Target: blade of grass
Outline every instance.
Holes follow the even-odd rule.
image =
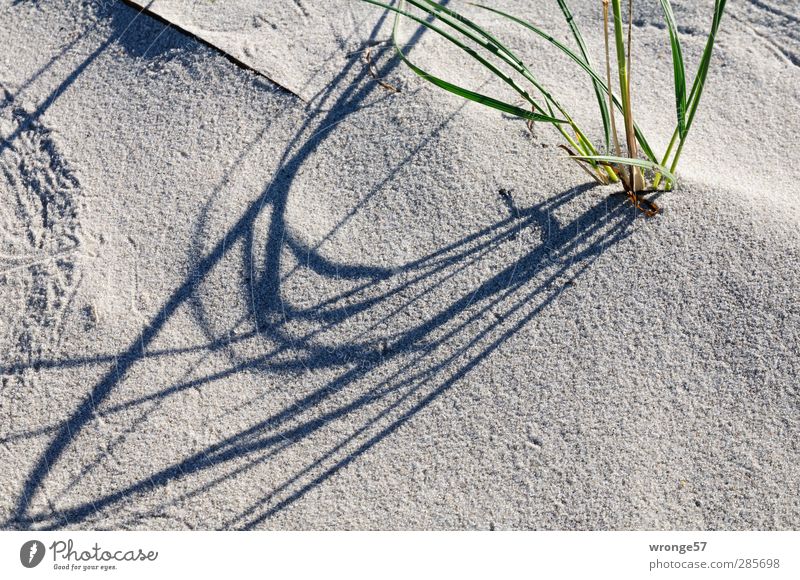
[[[531,23],[492,7],[476,3],[469,3],[475,6],[504,17],[530,30],[546,40],[558,48],[568,56],[599,83],[604,92],[608,90],[603,80],[576,54],[567,47]],[[657,162],[657,158],[645,138],[639,127],[634,122],[634,128],[637,139],[645,155],[653,162]],[[623,111],[622,106],[619,100],[612,94],[614,104],[618,110]]]
[[[575,132],[578,139],[574,139],[558,124],[553,124],[568,143],[584,154],[597,154],[596,150],[567,112],[535,78],[530,71],[514,53],[500,43],[489,33],[468,19],[430,0],[422,0],[428,6],[420,4],[419,0],[408,0],[409,4],[427,13],[486,49],[497,56],[528,80],[545,97],[549,118],[555,118],[552,107],[555,106]],[[532,104],[534,109],[538,108],[544,115],[544,110],[525,92],[521,90],[511,79],[464,44],[434,26],[428,26],[461,48],[502,79]],[[396,13],[393,34],[396,49],[402,58],[407,62],[396,40],[398,19],[401,14],[425,26],[426,22],[409,13],[372,0],[365,1],[388,8]],[[608,170],[603,175],[602,168],[594,167],[599,175],[595,178],[602,183],[616,180],[616,174]],[[427,79],[441,87],[450,90],[444,83],[462,90],[470,92],[429,74],[424,71]],[[479,39],[471,30],[463,28],[462,23],[484,37]],[[454,15],[451,20],[441,15]],[[399,7],[404,7],[404,0],[400,0]],[[466,93],[455,93],[466,98]],[[485,100],[480,103],[489,104]]]
[[[515,62],[519,67],[525,67],[524,63],[520,58],[486,30],[475,23],[471,20],[441,4],[439,4],[433,0],[422,0],[427,4],[436,12],[443,13],[481,35],[488,41],[495,46],[493,48],[487,47],[488,50],[496,53],[503,52]]]
[[[423,0],[429,7],[421,6],[417,0],[408,0],[409,3],[433,16],[466,36],[503,60],[530,82],[545,97],[551,117],[553,114],[551,104],[555,106],[565,117],[578,136],[578,143],[573,142],[565,133],[565,137],[580,150],[584,150],[580,145],[581,138],[586,139],[580,129],[569,116],[566,111],[542,85],[535,78],[533,74],[520,58],[491,34],[468,18],[432,0]],[[585,153],[596,153],[596,149],[589,142],[590,150]],[[484,41],[478,38],[471,31],[476,32],[484,37]],[[442,13],[453,19],[442,18]],[[461,24],[465,25],[469,30],[464,29]]]
[[[622,27],[621,6],[619,0],[612,0],[612,11],[614,22],[614,35],[620,91],[622,106],[622,112],[626,130],[626,135],[628,135],[628,122],[631,117],[629,107],[627,88],[627,75],[626,58],[622,33]],[[629,183],[631,183],[632,172],[624,172]],[[630,150],[630,140],[627,141]],[[629,152],[629,156],[634,157]]]
[[[678,162],[700,101],[708,71],[715,41],[718,30],[724,11],[726,0],[715,0],[715,8],[712,26],[700,63],[690,96],[690,102],[688,106],[688,115],[686,121],[685,133],[680,137],[680,141],[670,168],[671,172],[675,171]]]
[[[637,143],[633,126],[632,98],[631,93],[632,63],[632,30],[633,8],[633,0],[629,0],[628,13],[627,62],[627,84],[626,88],[630,117],[626,121],[626,134],[628,142],[629,152],[629,157],[635,158],[638,157]],[[633,192],[641,191],[645,186],[643,174],[639,168],[634,166],[632,169],[632,174],[633,178],[632,182]]]
[[[620,90],[622,102],[622,111],[625,123],[625,132],[629,158],[634,159],[638,157],[631,102],[628,69],[629,59],[626,55],[623,33],[623,27],[620,0],[612,0],[612,7],[614,22],[614,32]],[[630,169],[628,175],[628,181],[634,192],[641,188],[643,179],[635,164],[630,164]],[[628,47],[630,51],[630,39]]]
[[[613,102],[613,96],[611,86],[610,48],[609,43],[609,29],[608,4],[609,0],[602,0],[603,6],[604,34],[607,86],[607,92],[609,100],[609,107],[611,128],[616,156],[621,158],[622,154],[617,131]],[[613,170],[618,173],[626,189],[630,189],[630,184],[627,182],[625,172],[614,168]]]
[[[602,181],[598,176],[593,169],[596,170],[597,162],[589,162],[581,159],[568,147],[562,144],[557,146],[567,152],[568,156],[576,162],[582,170],[586,172],[591,177],[602,184],[607,184],[607,182]]]
[[[572,13],[566,3],[566,0],[557,0],[560,8],[572,33],[582,57],[587,66],[592,69],[594,68],[588,53],[584,40]],[[610,146],[610,130],[609,109],[605,102],[605,92],[602,87],[603,86],[594,79],[592,79],[601,114],[604,129],[605,145],[607,151]]]
[[[652,162],[648,160],[613,156],[584,156],[578,155],[574,158],[590,161],[596,161],[602,164],[614,164],[630,166],[657,171],[661,173],[670,180],[675,181],[675,176],[665,167],[657,163]]]
[[[580,129],[569,116],[567,112],[543,86],[535,78],[531,72],[516,55],[487,32],[476,24],[451,10],[430,0],[420,0],[427,5],[421,4],[419,0],[400,0],[399,4],[402,8],[406,1],[410,4],[432,16],[497,56],[532,84],[545,98],[550,118],[554,116],[551,105],[555,106],[580,137],[586,138]],[[521,91],[511,79],[460,41],[434,27],[433,29],[440,33],[509,84],[536,108],[544,113],[544,109],[529,96],[525,91]],[[402,12],[404,16],[425,25],[425,21],[407,12]],[[484,37],[484,39],[479,38],[471,31],[463,28],[459,23],[464,23]],[[568,140],[580,150],[584,150],[565,134]],[[455,15],[452,20],[441,15]],[[373,4],[379,4],[371,0],[363,0]],[[593,153],[597,151],[592,147],[589,152]],[[397,33],[394,27],[393,34]]]
[[[429,7],[422,6],[414,0],[408,0],[411,4],[438,19],[466,36],[503,60],[530,82],[545,98],[550,117],[554,116],[551,104],[555,106],[566,118],[567,122],[573,127],[578,135],[583,134],[563,108],[541,84],[535,78],[530,70],[521,59],[491,34],[468,18],[432,0],[423,0]],[[558,124],[556,127],[569,142],[581,151],[588,154],[597,152],[593,148],[589,151],[585,151]],[[463,28],[461,24],[483,36],[484,40],[475,37],[473,33]],[[529,99],[534,108],[544,111],[539,105]],[[442,17],[442,13],[448,16],[454,20],[451,20]],[[396,35],[396,20],[392,35]],[[396,13],[396,18],[400,16]]]
[[[671,46],[673,66],[673,71],[678,132],[681,137],[685,136],[686,129],[685,124],[686,109],[687,105],[685,71],[683,58],[674,15],[671,5],[669,0],[660,0],[665,19],[669,33]]]
[[[414,65],[403,53],[394,34],[396,51],[406,65],[414,72],[422,78],[441,88],[459,96],[497,110],[511,114],[521,118],[558,124],[567,122],[551,116],[532,112],[488,96],[451,83],[433,75]],[[448,33],[431,23],[399,8],[374,0],[361,0],[363,1],[389,10],[412,20],[438,34],[466,52],[490,70],[513,88],[530,103],[536,104],[528,93],[517,86],[514,81],[472,49]],[[395,32],[398,24],[395,20]]]
[[[491,40],[483,40],[475,36],[472,32],[465,30],[458,24],[446,18],[442,18],[440,14],[436,14],[441,7],[436,3],[424,0],[429,6],[422,5],[418,0],[407,0],[412,5],[421,10],[480,45],[484,48],[498,56],[518,72],[524,67],[519,59],[508,50]],[[528,92],[520,88],[513,79],[504,73],[465,44],[434,26],[427,27],[437,32],[475,59],[515,90],[536,109],[543,110],[539,104],[532,98]],[[425,21],[406,12],[404,15],[424,25]],[[477,26],[473,25],[482,35],[490,39],[491,35],[482,31]],[[398,6],[403,7],[406,0],[401,0]],[[395,25],[392,32],[395,37],[397,29]],[[503,49],[504,54],[499,52],[502,47]]]
[[[616,126],[613,102],[614,97],[611,91],[611,75],[610,58],[608,18],[608,4],[609,0],[603,0],[604,31],[606,64],[607,86],[607,92],[610,104],[610,120],[616,156],[621,156],[621,148],[619,142]]]
[[[542,121],[555,124],[562,123],[567,123],[567,121],[541,114],[530,112],[526,110],[493,98],[459,86],[437,77],[419,68],[411,62],[399,51],[403,60],[408,67],[420,77],[445,90],[453,94],[472,101],[518,117],[535,121]]]
[[[676,140],[680,137],[679,151],[681,151],[696,112],[709,67],[718,28],[724,12],[726,0],[715,0],[715,6],[711,29],[701,59],[687,102],[689,113],[686,123],[684,134],[680,136],[678,126],[674,131],[662,161],[660,165],[666,166]],[[680,153],[676,152],[671,168],[674,173]],[[653,183],[654,187],[658,187],[662,176],[656,175]],[[672,185],[668,181],[667,189]]]

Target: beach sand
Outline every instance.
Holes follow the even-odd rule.
[[[664,213],[645,219],[614,186],[594,186],[560,148],[558,133],[458,99],[426,83],[398,61],[389,42],[391,17],[356,2],[286,2],[282,9],[241,1],[213,4],[156,0],[150,8],[175,24],[165,24],[122,2],[0,1],[0,100],[0,520],[3,528],[130,529],[797,529],[800,524],[800,202],[800,156],[792,138],[800,131],[800,17],[792,1],[756,0],[728,3],[698,116],[681,159],[678,188],[656,198]],[[638,2],[634,20],[634,110],[656,153],[663,151],[675,124],[669,46],[657,2]],[[534,63],[537,73],[596,137],[600,131],[594,96],[586,77],[520,28],[467,8]],[[465,84],[505,96],[502,87],[432,37],[406,23],[402,34],[415,61]],[[705,41],[713,2],[674,2],[684,50],[693,72]],[[569,32],[557,7],[509,0],[498,4],[538,22],[566,41]],[[602,55],[600,2],[572,2],[592,55]],[[371,74],[363,52],[368,46],[377,77],[401,91],[390,92]],[[254,69],[243,70],[223,50]]]

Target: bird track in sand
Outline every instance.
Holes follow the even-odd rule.
[[[81,186],[70,165],[59,151],[50,131],[24,107],[16,101],[12,93],[0,84],[0,132],[3,136],[3,146],[0,150],[0,173],[3,183],[0,193],[0,315],[0,346],[8,363],[33,363],[56,348],[63,330],[64,322],[80,281],[80,272],[76,262],[81,230],[78,213],[78,202]],[[11,383],[26,388],[35,387],[35,374],[21,371],[11,371]]]

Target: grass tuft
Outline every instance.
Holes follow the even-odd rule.
[[[609,0],[601,0],[604,20],[606,71],[604,80],[595,69],[579,27],[565,0],[556,0],[570,30],[577,49],[573,50],[530,22],[487,5],[471,4],[523,27],[544,39],[571,59],[588,78],[594,90],[603,127],[604,148],[599,150],[554,95],[547,90],[521,58],[493,34],[459,12],[432,0],[400,0],[391,4],[378,0],[361,0],[395,13],[393,39],[397,53],[405,64],[420,77],[453,94],[525,120],[550,123],[568,143],[562,146],[579,166],[600,183],[620,182],[636,207],[651,216],[659,210],[652,202],[642,203],[639,193],[646,189],[658,189],[663,181],[665,189],[671,189],[676,181],[675,171],[700,101],[726,0],[716,0],[710,31],[691,90],[687,95],[685,66],[674,14],[669,0],[659,0],[668,31],[672,58],[676,116],[676,126],[666,151],[659,161],[634,119],[631,90],[632,52],[632,0],[627,4],[627,31],[620,0],[610,0],[616,63],[619,85],[619,99],[614,93],[611,80],[611,59],[609,41]],[[403,51],[398,40],[399,23],[403,17],[432,31],[471,57],[501,80],[522,98],[524,107],[468,89],[438,77],[414,64]],[[615,119],[616,111],[622,115],[628,157],[622,155]],[[654,175],[649,185],[644,171]],[[417,13],[407,10],[407,4],[416,9]]]

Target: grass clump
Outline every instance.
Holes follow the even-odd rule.
[[[634,205],[649,215],[657,213],[659,207],[641,197],[642,192],[673,188],[677,165],[698,107],[707,75],[715,39],[727,0],[715,0],[711,29],[691,89],[687,92],[685,66],[673,10],[669,0],[659,0],[669,34],[672,58],[676,116],[676,125],[665,154],[658,158],[634,120],[630,87],[632,68],[632,0],[627,1],[627,26],[623,21],[621,0],[596,0],[602,4],[606,44],[604,76],[597,72],[588,52],[580,30],[565,0],[556,1],[570,29],[576,49],[568,47],[532,23],[493,7],[477,3],[470,4],[511,21],[544,39],[570,58],[591,79],[604,131],[604,147],[598,149],[554,96],[541,84],[528,66],[508,47],[484,28],[455,10],[431,0],[400,0],[390,5],[379,0],[361,0],[394,12],[393,38],[397,54],[416,74],[448,92],[526,120],[550,123],[567,142],[560,146],[596,180],[603,184],[620,182]],[[435,76],[412,63],[403,51],[397,39],[400,18],[406,18],[434,32],[463,51],[514,90],[524,102],[523,107],[462,87]],[[618,88],[613,87],[611,70],[612,42],[618,75]],[[621,114],[626,150],[621,148],[616,121],[616,114]],[[407,5],[413,6],[418,12],[410,12]]]

